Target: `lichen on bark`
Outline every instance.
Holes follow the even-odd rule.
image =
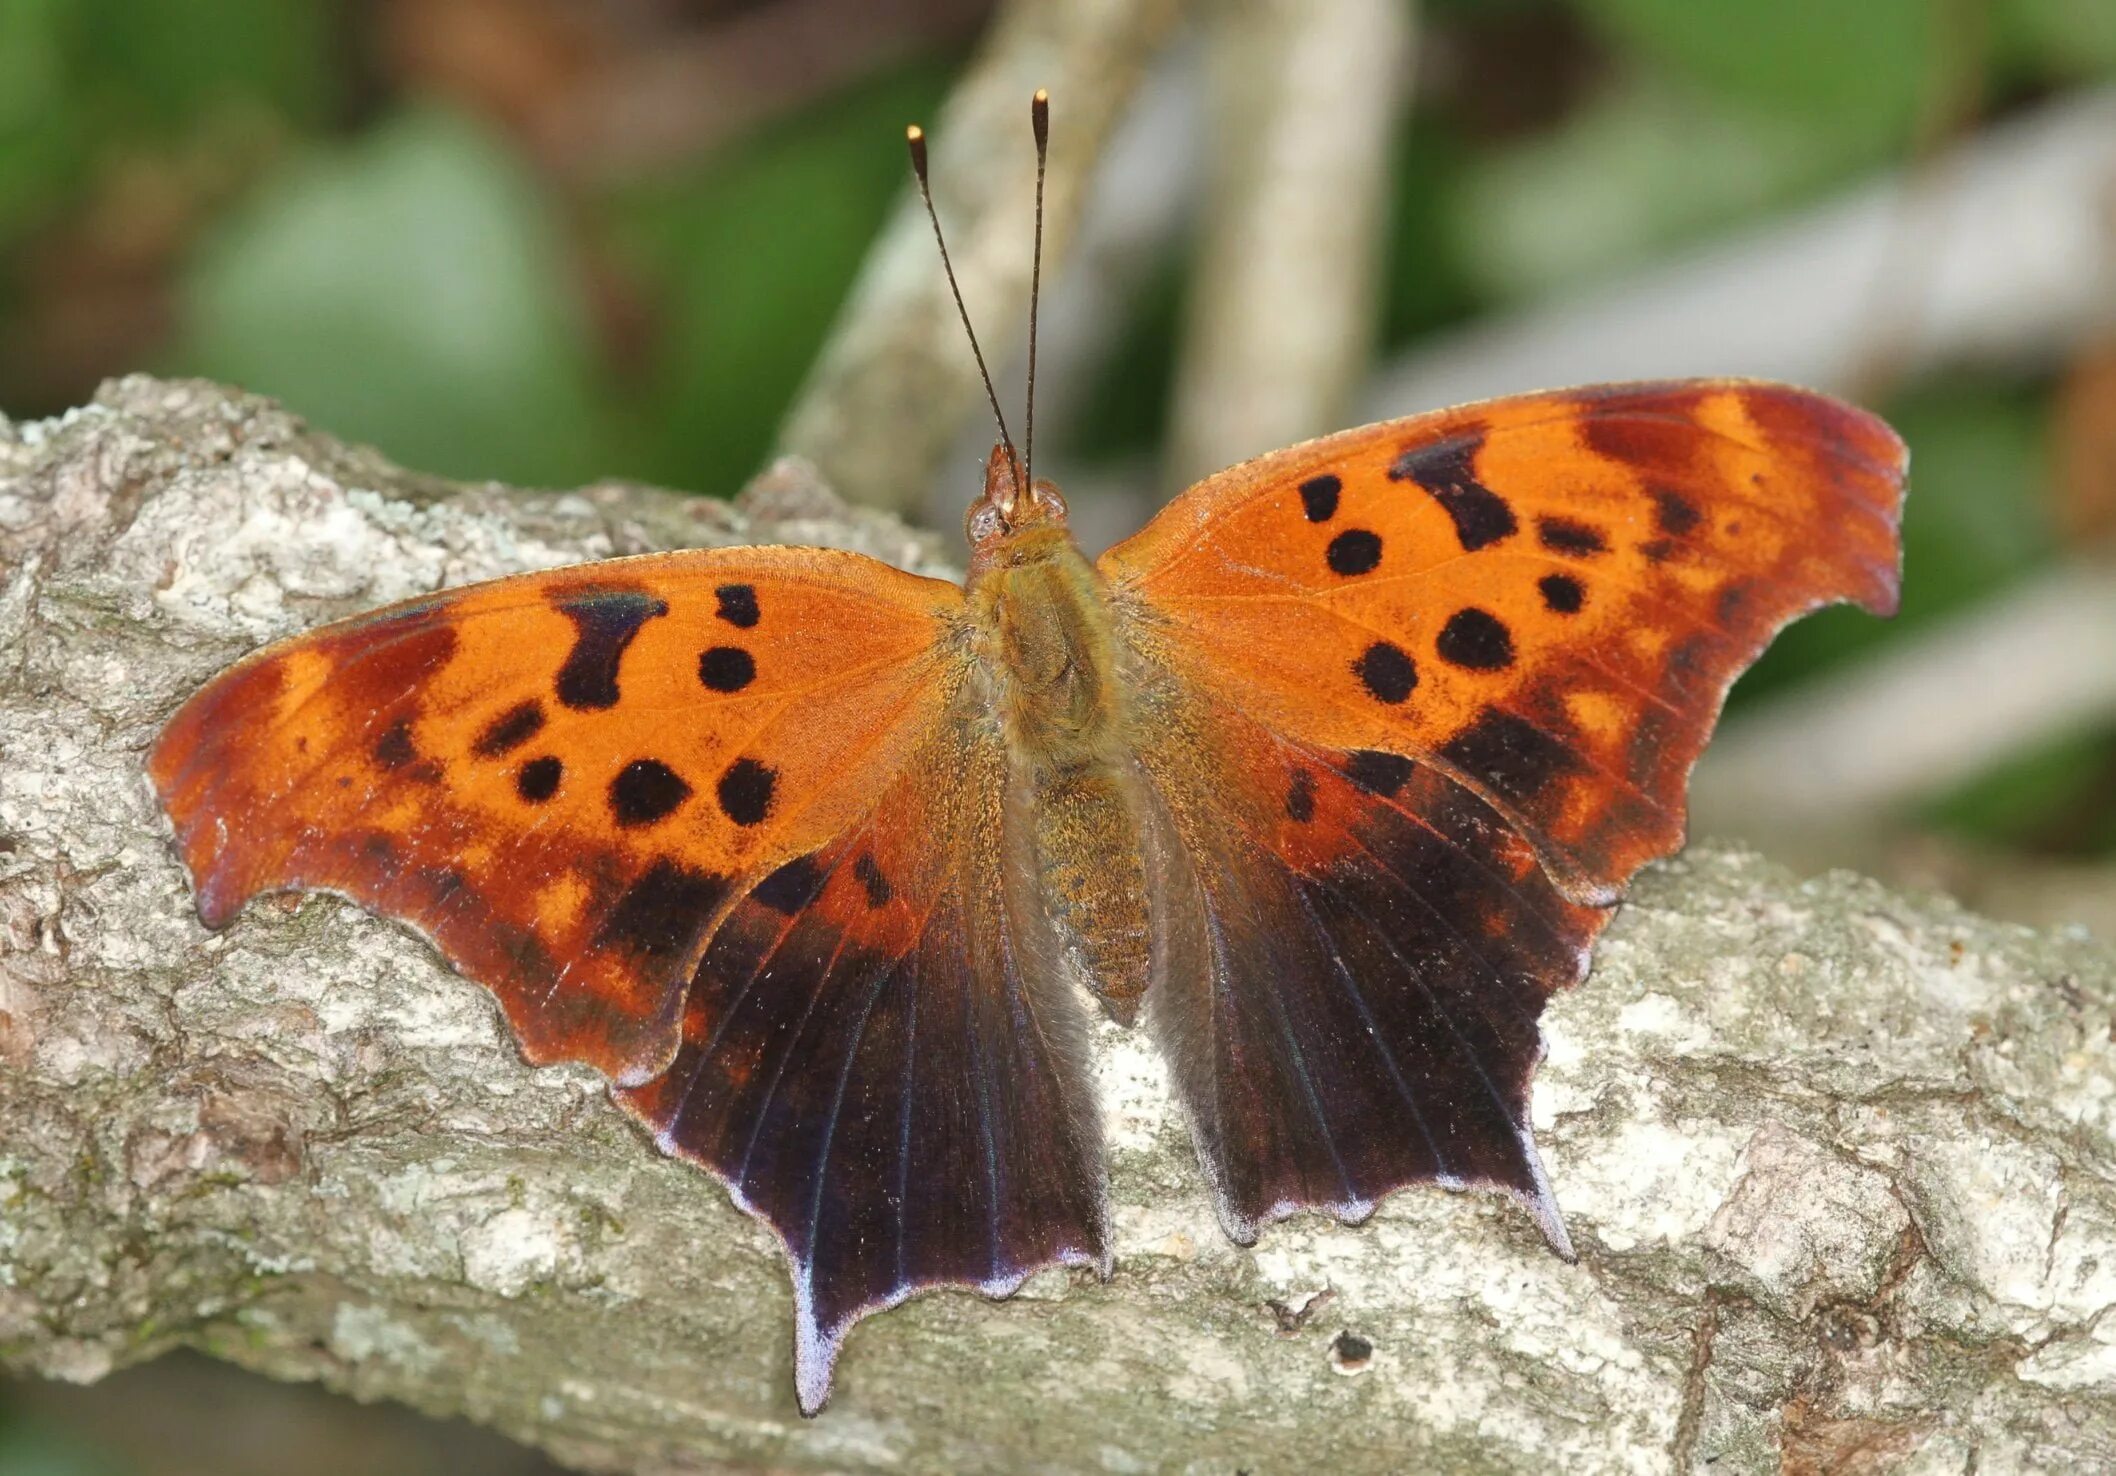
[[[778,539],[834,543],[935,570],[951,552],[888,518],[849,511],[793,466],[731,505],[617,485],[547,494],[441,484],[332,441],[270,404],[210,385],[131,378],[60,421],[0,426],[0,1356],[11,1370],[82,1380],[184,1344],[268,1373],[481,1420],[587,1469],[1077,1470],[2017,1470],[2116,1466],[2116,959],[2087,938],[2037,935],[1841,874],[1803,882],[1752,854],[1703,845],[1643,876],[1584,984],[1550,1009],[1535,1123],[1582,1260],[1565,1266],[1510,1202],[1434,1191],[1401,1193],[1359,1228],[1304,1216],[1240,1249],[1220,1236],[1152,1052],[1110,1027],[1095,1042],[1114,1168],[1116,1277],[1046,1273],[1007,1304],[939,1293],[866,1323],[850,1339],[832,1406],[805,1422],[792,1407],[789,1290],[773,1241],[706,1175],[660,1157],[583,1070],[524,1067],[486,999],[405,931],[330,899],[264,901],[219,937],[200,929],[138,765],[159,723],[206,675],[265,638],[446,583],[651,548]]]

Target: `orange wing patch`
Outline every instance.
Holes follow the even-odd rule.
[[[1849,598],[1883,614],[1895,607],[1904,448],[1880,420],[1812,393],[1758,382],[1697,381],[1614,386],[1523,397],[1363,428],[1277,452],[1204,481],[1101,561],[1141,646],[1181,645],[1201,680],[1217,683],[1276,731],[1329,750],[1384,750],[1433,764],[1474,790],[1533,840],[1554,878],[1579,901],[1609,902],[1639,865],[1681,844],[1684,784],[1731,682],[1787,620],[1822,603]]]
[[[222,926],[256,893],[295,887],[334,890],[419,927],[458,968],[494,990],[532,1061],[581,1060],[632,1083],[658,1074],[676,1049],[682,985],[717,915],[756,878],[845,828],[940,718],[961,591],[847,553],[765,548],[653,556],[475,586],[345,621],[268,649],[219,677],[178,712],[152,754],[149,770],[174,823],[206,923]]]

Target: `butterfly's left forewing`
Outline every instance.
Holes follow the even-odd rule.
[[[496,993],[532,1061],[582,1060],[623,1081],[655,1075],[673,1053],[682,983],[713,921],[752,878],[848,822],[939,716],[945,634],[960,591],[842,553],[770,548],[660,555],[506,579],[396,605],[270,646],[219,676],[175,714],[148,763],[191,873],[202,919],[220,927],[260,891],[330,889],[419,926],[458,967]]]
[[[1200,917],[1189,946],[1170,947],[1147,1000],[1234,1233],[1307,1204],[1355,1218],[1391,1188],[1421,1179],[1492,1184],[1524,1195],[1561,1249],[1565,1242],[1526,1129],[1542,1002],[1580,977],[1609,905],[1641,864],[1681,844],[1685,782],[1731,683],[1786,620],[1831,599],[1894,607],[1903,447],[1879,420],[1820,396],[1768,383],[1694,381],[1614,386],[1521,397],[1356,430],[1275,453],[1202,482],[1101,562],[1139,682],[1138,753],[1189,863],[1169,915]]]

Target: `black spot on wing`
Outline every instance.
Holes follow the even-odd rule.
[[[1464,773],[1483,784],[1508,803],[1521,806],[1531,803],[1552,783],[1581,771],[1582,762],[1569,748],[1536,725],[1516,715],[1489,707],[1469,726],[1444,745],[1440,754]]]
[[[1315,790],[1313,773],[1305,769],[1297,769],[1293,773],[1284,802],[1285,812],[1290,819],[1304,824],[1312,820],[1315,812]]]
[[[1369,646],[1353,665],[1353,671],[1369,694],[1377,700],[1391,704],[1403,703],[1417,684],[1417,671],[1411,657],[1393,642],[1377,641]]]
[[[1387,797],[1395,795],[1409,779],[1415,768],[1414,761],[1396,754],[1375,750],[1354,750],[1349,756],[1343,770],[1347,778],[1357,787],[1366,793]]]
[[[894,894],[893,887],[870,853],[863,853],[855,860],[853,868],[854,875],[865,891],[870,908],[878,909],[887,905],[892,899]]]
[[[557,677],[556,694],[562,705],[578,710],[608,709],[619,701],[618,676],[622,655],[647,620],[667,614],[666,602],[638,591],[604,591],[580,595],[560,602],[557,607],[576,627],[575,643]]]
[[[754,659],[746,649],[730,646],[715,646],[701,653],[699,664],[699,681],[710,690],[722,693],[733,693],[745,689],[755,678],[756,670]]]
[[[794,915],[811,903],[822,889],[827,877],[811,857],[805,856],[788,861],[764,878],[751,893],[754,900],[786,916]]]
[[[1507,668],[1513,663],[1515,654],[1510,632],[1504,623],[1487,611],[1476,607],[1464,607],[1449,618],[1435,642],[1440,657],[1457,666],[1475,670],[1498,670]]]
[[[610,783],[609,798],[613,818],[620,827],[630,828],[653,824],[669,816],[689,798],[692,789],[673,769],[658,760],[644,757],[628,763]]]
[[[495,719],[480,734],[473,744],[473,752],[482,757],[497,757],[510,752],[541,732],[546,723],[546,716],[540,703],[533,699],[518,704]]]
[[[1593,527],[1569,518],[1552,516],[1539,518],[1537,524],[1538,540],[1544,548],[1554,552],[1581,557],[1597,555],[1607,552],[1608,545],[1603,534]]]
[[[1678,493],[1661,487],[1649,487],[1648,492],[1653,502],[1656,525],[1660,532],[1669,536],[1680,537],[1694,530],[1702,520],[1702,515],[1693,503]]]
[[[394,771],[412,763],[418,754],[412,741],[409,720],[397,720],[376,740],[372,750],[374,760],[382,769]]]
[[[1406,449],[1388,469],[1393,480],[1410,480],[1434,497],[1453,522],[1460,545],[1466,551],[1474,551],[1513,535],[1519,526],[1508,503],[1477,479],[1474,469],[1475,456],[1484,442],[1481,433],[1469,433]]]
[[[1577,579],[1565,574],[1549,574],[1538,580],[1538,588],[1545,607],[1555,613],[1566,614],[1578,613],[1584,603],[1584,588]]]
[[[1308,479],[1300,484],[1299,490],[1305,516],[1312,523],[1327,522],[1337,511],[1342,484],[1340,478],[1333,474],[1326,473]]]
[[[535,803],[542,803],[551,799],[556,792],[563,777],[563,764],[556,756],[546,755],[528,761],[517,771],[516,780],[517,793],[523,800]]]
[[[651,962],[671,961],[686,956],[728,891],[728,878],[687,867],[665,858],[659,859],[626,888],[597,931],[596,944],[623,949]]]
[[[716,787],[716,794],[723,813],[738,825],[749,826],[759,824],[769,815],[773,801],[777,777],[775,770],[753,758],[741,757],[734,761],[722,775]]]
[[[1377,534],[1365,529],[1349,529],[1336,535],[1327,547],[1326,560],[1329,568],[1338,575],[1348,577],[1366,574],[1378,565],[1382,552],[1382,541]]]
[[[724,622],[740,628],[753,628],[759,621],[759,608],[754,587],[747,584],[728,584],[716,587],[716,616]]]

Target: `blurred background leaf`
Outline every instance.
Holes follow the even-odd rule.
[[[175,368],[245,385],[267,386],[342,435],[377,442],[403,461],[444,474],[563,484],[584,480],[610,465],[584,314],[574,296],[557,218],[519,161],[482,128],[457,114],[424,107],[398,114],[351,144],[295,159],[215,227],[194,256],[183,284],[185,331],[170,355]]]
[[[929,61],[870,79],[706,162],[620,191],[611,202],[611,228],[627,266],[660,307],[653,350],[636,378],[643,390],[631,423],[642,454],[625,469],[657,480],[730,494],[757,467],[771,446],[777,423],[818,351],[873,237],[906,177],[902,139],[904,119],[931,115],[945,89],[947,69]]]
[[[1974,40],[1974,16],[1970,8],[1923,0],[1775,0],[1769,4],[1699,4],[1692,0],[1582,0],[1589,18],[1616,48],[1686,77],[1728,106],[1801,117],[1812,127],[1859,143],[1900,144],[1912,139],[1937,84],[1944,85],[1976,59],[1960,53]]]

